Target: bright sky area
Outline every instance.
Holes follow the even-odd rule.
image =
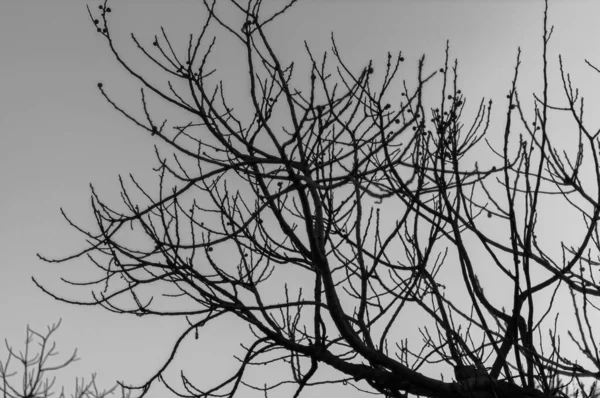
[[[185,322],[111,314],[100,308],[72,306],[52,300],[32,285],[32,275],[55,291],[71,298],[89,298],[84,290],[75,291],[64,286],[58,278],[76,275],[85,280],[87,259],[53,267],[38,260],[36,252],[52,257],[66,255],[84,246],[82,236],[66,224],[59,211],[61,207],[79,223],[94,228],[89,197],[90,182],[109,203],[118,204],[118,175],[133,174],[152,187],[151,167],[155,166],[152,139],[115,112],[99,94],[96,84],[101,80],[112,97],[139,114],[139,85],[118,66],[87,15],[86,2],[79,0],[3,0],[0,6],[0,138],[0,249],[3,255],[0,264],[0,336],[20,347],[27,323],[40,330],[62,317],[63,323],[56,340],[65,355],[78,346],[82,360],[65,374],[83,376],[98,371],[100,384],[107,386],[116,378],[139,384],[158,369]],[[316,55],[330,49],[330,35],[333,30],[342,56],[357,72],[371,60],[383,67],[387,52],[402,50],[405,58],[403,78],[414,82],[418,58],[425,52],[431,72],[442,65],[446,39],[451,41],[451,58],[458,57],[461,86],[475,107],[481,97],[494,98],[500,105],[510,86],[518,46],[523,49],[522,95],[541,87],[540,63],[543,1],[381,0],[303,0],[271,27],[274,48],[285,62],[296,61],[306,66],[307,57],[302,43],[305,39]],[[188,33],[198,33],[206,14],[199,0],[121,0],[112,2],[111,28],[119,49],[145,71],[128,35],[132,32],[149,45],[162,24],[173,39],[185,43]],[[590,96],[600,80],[584,63],[584,59],[600,65],[598,1],[550,1],[550,22],[556,26],[550,49],[551,68],[556,71],[559,52],[585,94]],[[220,379],[234,363],[229,356],[239,344],[231,330],[235,324],[224,324],[207,327],[205,343],[192,344],[184,361],[196,360],[194,370],[196,378]],[[233,94],[243,86],[243,65],[235,64],[233,54],[240,50],[222,29],[216,29],[218,50],[214,63]],[[560,84],[556,73],[551,74],[553,84]],[[363,396],[349,390],[347,398]],[[307,70],[297,69],[297,76],[307,75]],[[61,380],[69,386],[73,383],[66,377]],[[93,10],[100,2],[90,1]]]

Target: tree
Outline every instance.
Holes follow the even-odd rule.
[[[141,84],[142,117],[137,117],[110,97],[106,85],[97,85],[109,104],[173,153],[169,160],[157,149],[159,194],[153,195],[132,176],[129,187],[121,178],[123,209],[110,208],[92,188],[92,207],[98,231],[90,231],[65,218],[86,236],[90,245],[66,258],[44,260],[56,263],[87,255],[101,273],[85,285],[95,287],[93,302],[69,299],[37,286],[58,300],[100,306],[119,313],[186,317],[189,324],[175,344],[172,356],[139,389],[143,396],[157,379],[180,396],[232,396],[245,387],[268,392],[291,385],[294,398],[313,385],[340,384],[389,397],[519,397],[566,396],[569,383],[585,396],[594,392],[584,382],[600,376],[600,360],[592,322],[600,287],[595,275],[599,242],[597,223],[600,213],[600,171],[598,134],[584,124],[583,103],[560,59],[564,105],[553,104],[549,99],[547,47],[552,32],[544,9],[542,92],[526,102],[518,92],[520,49],[506,100],[502,100],[503,125],[494,136],[491,121],[492,101],[480,101],[473,118],[464,114],[467,96],[458,84],[458,61],[451,62],[447,45],[444,67],[428,72],[424,56],[419,60],[415,85],[393,84],[405,57],[388,53],[384,69],[371,63],[357,72],[344,62],[332,35],[332,53],[338,66],[335,79],[329,71],[327,53],[320,60],[305,46],[312,65],[301,90],[292,81],[293,64],[283,66],[264,29],[291,9],[295,0],[272,12],[259,0],[252,0],[245,6],[228,2],[245,20],[240,27],[217,12],[217,2],[203,1],[208,17],[199,36],[191,36],[187,50],[179,53],[164,31],[146,46],[132,34],[136,47],[172,80],[164,90],[132,67],[116,47],[109,28],[111,11],[106,2],[89,15],[119,64]],[[198,335],[203,325],[229,315],[246,323],[256,339],[247,349],[236,372],[205,391],[182,374],[183,390],[161,378],[184,340]],[[246,98],[253,110],[244,121],[223,93],[227,82],[214,82],[209,64],[214,45],[207,33],[213,24],[228,30],[246,49],[248,88]],[[556,202],[582,220],[578,234],[554,226],[566,241],[554,245],[537,238],[543,222],[557,213],[547,208]],[[243,379],[249,368],[262,364],[289,364],[290,380],[258,386]],[[190,116],[182,124],[161,123],[149,108],[146,91]],[[570,116],[576,133],[576,149],[561,148],[549,120],[550,113]],[[423,341],[406,340],[402,334],[412,326],[419,326]],[[573,318],[575,331],[562,332],[557,316]],[[572,299],[573,311],[558,311],[557,297]],[[566,335],[580,353],[561,350],[561,335]],[[338,378],[323,378],[323,368],[336,370]],[[146,285],[164,288],[163,296],[149,291]],[[425,90],[438,81],[435,98]],[[390,98],[398,87],[403,99]]]
[[[77,360],[77,350],[66,360],[55,363],[52,357],[58,355],[55,342],[52,342],[51,337],[60,325],[60,321],[48,327],[46,334],[42,334],[27,326],[24,351],[16,352],[5,339],[8,354],[5,362],[0,361],[0,392],[3,398],[47,398],[56,394],[55,387],[56,377],[48,378],[49,373],[59,371],[67,367]],[[99,390],[96,383],[96,375],[92,373],[91,380],[86,383],[84,379],[76,379],[74,392],[70,396],[74,398],[104,398],[113,394],[119,386],[117,385],[108,390]],[[130,392],[121,387],[122,398],[130,398]],[[64,387],[60,391],[59,398],[66,398]],[[21,378],[16,383],[14,375],[22,374]],[[32,346],[35,340],[39,341],[37,350]],[[15,361],[18,370],[13,371]]]

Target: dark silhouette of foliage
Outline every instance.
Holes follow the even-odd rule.
[[[101,273],[85,285],[94,291],[92,302],[68,299],[38,286],[57,299],[78,304],[100,305],[109,310],[126,314],[186,317],[190,324],[175,343],[172,355],[140,389],[141,396],[159,379],[179,397],[244,396],[244,389],[264,390],[264,396],[289,396],[273,390],[294,386],[293,397],[317,385],[338,384],[388,397],[555,397],[567,395],[567,383],[583,397],[594,392],[582,383],[600,376],[600,359],[591,320],[600,290],[595,274],[599,243],[597,224],[600,212],[600,170],[598,133],[589,129],[583,119],[583,102],[560,61],[564,105],[550,104],[547,49],[552,31],[544,10],[542,90],[532,98],[532,110],[519,92],[520,49],[506,99],[500,100],[501,129],[495,129],[491,122],[492,101],[480,101],[472,117],[466,116],[467,90],[458,85],[458,61],[451,62],[448,46],[444,66],[427,71],[424,55],[418,62],[414,86],[397,80],[404,56],[388,53],[385,68],[370,63],[356,71],[344,62],[332,35],[335,74],[330,73],[328,54],[319,59],[305,46],[312,68],[304,76],[304,90],[292,84],[293,65],[283,65],[264,30],[277,18],[290,11],[295,0],[270,13],[262,1],[203,1],[208,18],[198,36],[190,36],[187,51],[177,51],[164,30],[146,46],[132,34],[135,46],[171,79],[163,89],[132,67],[115,45],[109,26],[112,18],[106,3],[97,10],[89,9],[90,18],[123,68],[141,84],[142,118],[112,100],[108,80],[97,86],[110,105],[174,154],[168,158],[157,149],[159,192],[142,187],[132,175],[128,184],[121,179],[123,210],[107,206],[92,188],[92,206],[98,229],[92,232],[66,219],[85,235],[90,245],[69,257],[44,260],[57,263],[87,255]],[[183,390],[161,377],[185,339],[200,336],[204,325],[226,315],[247,323],[255,338],[242,357],[237,371],[203,391],[182,374]],[[212,23],[225,29],[245,48],[248,85],[239,89],[253,112],[245,121],[223,94],[227,81],[214,82],[210,56],[216,42],[207,36]],[[572,211],[583,221],[577,235],[562,227],[555,231],[570,243],[546,244],[538,240],[539,222],[557,211],[548,211],[549,201],[560,201],[561,212]],[[572,299],[571,317],[573,330],[565,334],[580,351],[562,351],[558,318],[552,315],[558,296]],[[250,366],[288,364],[290,379],[265,385],[244,378]],[[574,124],[575,151],[561,148],[549,120],[549,113],[570,115]],[[148,104],[147,91],[190,116],[181,125],[160,121]],[[239,27],[217,12],[217,5],[227,4],[245,18]],[[418,326],[423,339],[404,339],[403,331]],[[424,89],[437,84],[434,100]],[[336,369],[337,379],[321,369]],[[401,100],[391,94],[400,89]]]

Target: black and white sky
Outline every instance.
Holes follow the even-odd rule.
[[[86,376],[97,370],[101,384],[108,385],[116,378],[139,383],[154,372],[168,353],[184,322],[111,314],[99,308],[73,306],[51,300],[32,284],[32,276],[56,291],[73,298],[88,298],[84,290],[74,291],[61,284],[60,277],[73,276],[85,280],[87,260],[83,259],[64,265],[51,266],[36,258],[38,252],[51,257],[69,254],[85,245],[81,235],[67,225],[59,211],[61,207],[75,220],[93,229],[89,183],[111,203],[118,203],[118,176],[131,173],[150,186],[155,180],[150,168],[156,165],[153,150],[154,140],[114,111],[101,96],[96,85],[101,80],[110,96],[140,115],[139,85],[117,64],[87,15],[86,3],[96,10],[99,1],[65,0],[1,0],[0,13],[0,336],[20,346],[27,323],[38,329],[63,318],[56,341],[65,354],[77,346],[82,360],[64,376],[64,381],[70,386],[69,376]],[[447,38],[450,42],[451,57],[459,60],[460,85],[474,108],[482,96],[501,103],[509,89],[519,45],[523,52],[521,90],[523,96],[541,88],[542,0],[507,1],[493,0],[302,0],[270,27],[273,46],[285,62],[298,62],[297,76],[308,76],[307,57],[303,44],[305,39],[315,55],[331,49],[331,31],[347,64],[359,71],[371,60],[384,67],[387,51],[404,53],[402,78],[416,78],[418,57],[426,53],[426,69],[433,71],[442,66]],[[550,22],[555,25],[549,56],[555,93],[559,88],[557,54],[590,99],[588,110],[598,109],[596,93],[600,78],[585,65],[584,60],[600,65],[600,2],[550,0]],[[143,71],[154,73],[137,54],[129,36],[132,31],[147,45],[163,25],[173,40],[185,44],[189,33],[197,34],[206,16],[201,0],[112,0],[111,31],[119,50]],[[197,375],[225,375],[234,363],[229,354],[235,352],[237,323],[225,322],[202,331],[211,338],[191,347],[171,373],[176,376],[178,367],[193,367]],[[221,29],[215,29],[217,48],[213,61],[230,94],[244,99],[244,67],[239,56],[240,47]]]

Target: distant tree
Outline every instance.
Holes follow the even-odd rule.
[[[273,12],[260,0],[226,2],[244,18],[239,27],[217,11],[216,1],[204,1],[208,19],[198,36],[191,36],[186,51],[179,51],[164,30],[146,47],[132,34],[133,43],[172,80],[164,90],[130,66],[116,46],[110,29],[111,11],[106,2],[88,13],[118,62],[141,84],[142,117],[136,116],[109,97],[109,84],[98,84],[100,92],[113,107],[173,153],[171,161],[156,148],[159,191],[144,188],[131,176],[132,189],[120,178],[124,209],[110,208],[92,188],[92,206],[98,229],[92,232],[66,219],[85,235],[90,245],[68,257],[43,260],[56,263],[87,255],[100,272],[98,278],[86,282],[94,293],[92,302],[68,299],[38,286],[57,299],[78,304],[97,304],[117,313],[185,317],[190,322],[174,345],[173,354],[140,389],[143,396],[157,380],[182,397],[242,396],[251,388],[266,396],[298,396],[313,385],[337,384],[388,397],[520,397],[567,396],[567,383],[581,397],[592,393],[583,381],[600,377],[600,359],[594,326],[600,288],[596,274],[599,263],[600,171],[598,132],[589,129],[583,119],[584,104],[559,58],[565,102],[561,105],[549,102],[547,46],[553,29],[548,29],[547,4],[544,13],[542,91],[532,97],[530,111],[517,90],[520,62],[519,50],[512,80],[501,103],[503,125],[498,133],[490,134],[492,102],[481,101],[470,119],[464,114],[467,96],[458,83],[458,63],[449,61],[448,46],[443,67],[427,73],[423,56],[419,61],[415,85],[392,84],[405,57],[388,53],[384,68],[370,62],[356,73],[343,61],[332,35],[337,78],[328,72],[327,53],[320,61],[305,47],[312,65],[303,90],[292,83],[293,65],[282,64],[264,29],[289,9],[295,0]],[[202,336],[202,327],[227,314],[247,323],[255,339],[240,359],[239,369],[209,389],[201,389],[184,373],[179,388],[162,376],[185,339]],[[207,37],[211,24],[219,25],[236,38],[245,50],[248,83],[244,98],[253,109],[246,121],[225,96],[226,81],[214,82],[210,58],[215,42]],[[149,110],[147,91],[188,114],[189,120],[169,125]],[[291,376],[273,383],[265,371],[265,384],[244,378],[252,366],[287,363]],[[579,216],[581,229],[554,224],[552,232],[567,240],[560,244],[540,239],[558,210]],[[564,125],[554,130],[548,120],[551,111],[572,118],[574,149],[562,148],[556,134],[565,132]],[[571,341],[580,351],[561,350],[561,336]],[[557,302],[572,299],[572,311],[560,311]],[[408,329],[421,331],[420,341],[405,339]],[[559,320],[567,319],[573,330],[563,331]],[[425,88],[438,81],[434,99]]]
[[[50,339],[60,325],[61,321],[48,327],[46,334],[42,334],[27,326],[24,350],[16,350],[5,340],[7,351],[7,356],[4,362],[0,360],[0,392],[3,398],[48,398],[57,394],[56,377],[49,379],[49,374],[59,371],[67,367],[77,360],[77,350],[67,359],[59,361],[51,357],[57,356],[56,343]],[[70,397],[75,398],[103,398],[113,395],[118,388],[118,384],[108,390],[99,390],[96,384],[96,375],[92,374],[90,382],[85,382],[84,378],[75,380],[75,388]],[[121,386],[122,398],[130,398],[130,392]],[[60,391],[59,398],[66,398],[64,387]]]

